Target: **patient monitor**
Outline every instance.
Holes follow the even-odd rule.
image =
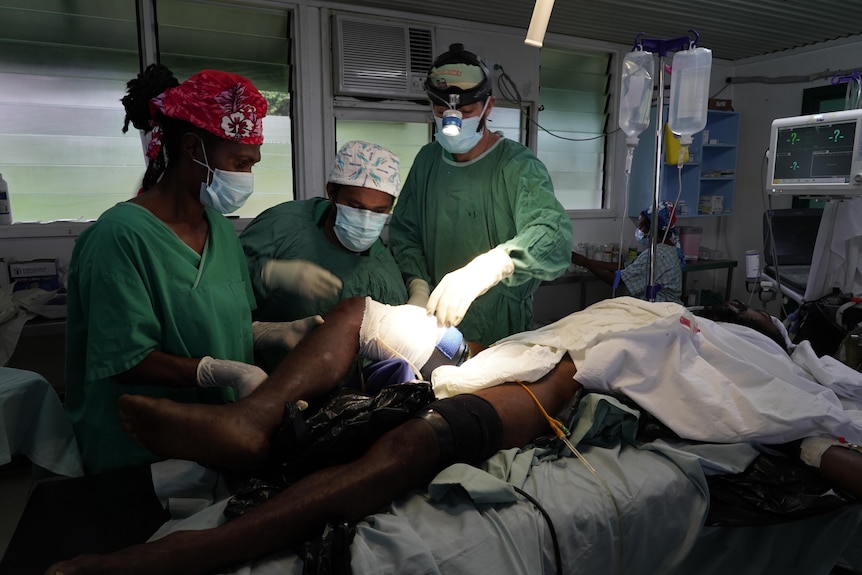
[[[770,138],[767,189],[770,193],[794,195],[839,197],[862,196],[862,109],[848,110],[777,119],[772,122]]]

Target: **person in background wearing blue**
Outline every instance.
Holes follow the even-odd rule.
[[[361,141],[350,141],[343,145],[337,155],[326,185],[327,198],[318,197],[300,201],[289,201],[266,210],[251,222],[240,235],[258,307],[254,317],[263,321],[291,321],[314,315],[324,316],[342,299],[354,296],[369,296],[382,303],[400,305],[407,301],[407,291],[396,262],[380,237],[398,195],[400,186],[400,160],[396,154],[377,144]],[[268,370],[274,369],[285,353],[278,350],[267,350],[257,356],[258,363]]]
[[[495,101],[490,73],[481,59],[460,44],[453,44],[433,62],[424,86],[431,102],[436,128],[435,141],[423,147],[418,153],[393,213],[389,235],[391,249],[408,285],[409,303],[425,306],[441,325],[459,326],[466,339],[488,345],[508,335],[530,328],[533,315],[533,294],[543,280],[557,279],[568,268],[572,242],[572,225],[564,209],[555,196],[548,170],[529,148],[492,132],[486,125]],[[448,122],[453,114],[462,116],[459,135],[443,134],[444,112]]]
[[[178,402],[223,403],[247,396],[267,375],[253,363],[253,346],[294,346],[308,329],[320,323],[317,317],[290,323],[252,324],[253,296],[245,260],[234,226],[223,214],[237,210],[253,191],[252,167],[259,161],[267,102],[247,78],[226,72],[204,69],[181,84],[165,66],[152,65],[128,83],[122,102],[126,111],[124,133],[130,124],[149,135],[147,168],[139,195],[109,209],[77,239],[70,262],[68,280],[65,383],[67,412],[71,417],[86,473],[156,461],[158,457],[136,444],[121,428],[116,398],[128,393],[170,398]]]
[[[648,300],[647,287],[649,283],[650,265],[650,251],[648,247],[650,242],[652,206],[640,212],[634,238],[644,247],[635,260],[621,270],[616,262],[605,262],[589,259],[584,255],[573,252],[571,262],[589,269],[596,277],[615,288],[621,285],[622,289],[615,295],[629,295],[642,299]],[[658,209],[658,220],[655,275],[655,285],[660,287],[653,300],[659,302],[672,302],[681,304],[682,274],[684,259],[679,243],[679,234],[675,227],[675,210],[672,202],[661,202]]]

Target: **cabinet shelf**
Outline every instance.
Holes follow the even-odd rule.
[[[660,197],[662,201],[674,201],[679,196],[678,216],[687,217],[728,215],[732,213],[735,187],[739,125],[739,116],[737,112],[708,110],[706,128],[693,136],[693,141],[689,148],[690,161],[683,164],[681,174],[676,164],[661,163],[660,171]],[[642,139],[634,154],[631,173],[628,215],[634,217],[652,202],[655,180],[656,141],[653,137]],[[655,126],[655,107],[651,114],[651,126]],[[718,143],[704,142],[704,132],[708,132],[708,138]],[[667,108],[663,115],[667,119]],[[680,193],[680,179],[683,187]],[[711,173],[721,174],[711,177]]]

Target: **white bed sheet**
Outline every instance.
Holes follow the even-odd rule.
[[[35,372],[13,368],[0,367],[0,465],[10,462],[14,454],[23,454],[34,464],[54,474],[75,477],[83,475],[83,467],[73,429],[57,394],[45,378]]]

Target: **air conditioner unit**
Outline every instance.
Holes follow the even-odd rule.
[[[334,35],[333,63],[335,94],[339,95],[393,99],[426,99],[423,84],[434,57],[433,31],[431,27],[380,19],[375,20],[337,14],[334,18]]]

